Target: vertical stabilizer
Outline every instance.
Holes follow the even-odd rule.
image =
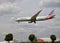
[[[48,15],[53,15],[55,10],[56,9],[52,10],[50,14]]]

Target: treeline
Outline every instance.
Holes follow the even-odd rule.
[[[19,42],[22,43],[60,43],[60,40],[59,42],[55,40],[57,39],[56,35],[52,34],[53,35],[50,35],[51,42],[38,42],[37,37],[36,38],[35,34],[30,34],[28,37],[28,40],[29,38],[30,42]],[[7,42],[10,43],[10,41],[13,41],[13,34],[12,33],[8,33],[8,35],[7,33],[4,39],[5,41],[9,41]]]

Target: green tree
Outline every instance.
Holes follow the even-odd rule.
[[[52,41],[52,43],[54,43],[55,39],[56,41],[56,36],[55,35],[51,35],[50,38]]]
[[[32,41],[35,43],[36,42],[37,43],[37,37],[34,37],[36,38]]]
[[[29,39],[32,43],[33,42],[35,38],[36,38],[34,34],[31,34],[29,35]]]
[[[7,41],[8,41],[8,43],[10,43],[11,40],[12,42],[13,38],[13,34],[10,33],[6,35],[4,40]]]

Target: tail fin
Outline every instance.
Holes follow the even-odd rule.
[[[54,11],[53,9],[51,12],[46,18],[49,19],[53,18],[55,16]]]
[[[56,9],[52,10],[50,14],[48,15],[55,15],[53,14],[55,10]]]

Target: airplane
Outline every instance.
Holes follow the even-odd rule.
[[[55,14],[54,16],[53,12],[54,14],[54,10],[51,11],[49,15],[45,16],[43,16],[37,17],[42,10],[38,11],[37,13],[31,17],[23,17],[16,19],[16,22],[20,23],[18,22],[24,22],[28,21],[28,23],[32,23],[32,22],[36,23],[36,21],[43,21],[48,20],[54,18]]]

